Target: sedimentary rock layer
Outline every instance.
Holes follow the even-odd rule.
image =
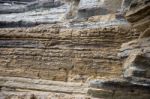
[[[1,89],[0,96],[1,99],[16,99],[20,98],[27,99],[40,99],[38,98],[47,99],[53,99],[51,98],[58,99],[91,99],[90,97],[86,95],[88,89],[87,84],[80,83],[66,82],[54,81],[38,79],[23,78],[15,77],[0,77],[0,85]]]
[[[134,98],[141,99],[149,99],[150,95],[149,96],[150,90],[150,78],[149,80],[150,74],[149,76],[150,72],[150,50],[150,38],[144,38],[146,39],[135,40],[128,43],[123,44],[121,49],[120,50],[119,56],[126,60],[123,62],[123,73],[122,77],[118,78],[112,78],[108,80],[106,79],[92,80],[90,83],[90,87],[92,88],[88,90],[88,93],[95,97],[104,98],[106,99],[113,98],[119,99],[117,98],[125,99],[129,98],[134,99]]]
[[[121,43],[132,39],[137,38],[138,34],[133,34],[131,35],[126,32],[120,31],[115,28],[105,28],[83,29],[69,29],[56,27],[52,27],[48,28],[49,27],[42,28],[38,27],[25,29],[0,29],[0,63],[1,61],[0,70],[0,75],[7,76],[14,76],[23,77],[38,78],[54,80],[69,81],[85,81],[90,78],[100,77],[104,77],[119,76],[121,73],[122,67],[121,62],[117,54],[119,47]]]
[[[132,23],[133,24],[133,28],[134,27],[140,31],[142,31],[142,33],[140,37],[140,38],[149,37],[150,35],[150,28],[149,30],[150,26],[150,1],[148,0],[135,0],[131,5],[129,10],[126,15],[128,21]]]
[[[48,8],[60,6],[61,4],[61,3],[56,1],[56,2],[53,0],[0,0],[0,14],[4,14],[15,13],[20,13],[32,10],[43,7],[48,7]]]

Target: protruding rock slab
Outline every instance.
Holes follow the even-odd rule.
[[[133,28],[134,27],[140,31],[142,31],[142,33],[140,37],[140,38],[149,37],[150,37],[150,32],[148,32],[150,27],[150,1],[148,0],[134,0],[131,5],[129,10],[126,15],[127,20],[133,24]]]
[[[123,75],[125,78],[132,79],[133,82],[137,83],[141,83],[149,86],[150,84],[150,78],[149,80],[150,76],[150,38],[143,38],[143,39],[131,41],[131,42],[123,44],[121,50],[120,55],[119,53],[120,57],[124,58],[128,57],[127,58],[124,63],[124,73]]]
[[[80,0],[78,11],[78,15],[76,15],[80,18],[84,18],[97,15],[106,15],[112,13],[116,13],[120,8],[121,10],[121,4],[122,0],[111,0],[113,1],[107,0]]]
[[[36,79],[25,78],[13,77],[0,77],[0,85],[2,88],[3,89],[4,87],[8,88],[17,89],[15,90],[20,89],[32,90],[39,91],[54,92],[67,93],[76,93],[85,94],[87,90],[87,85],[82,83],[65,82],[53,81],[48,80]]]
[[[90,89],[88,90],[88,94],[94,97],[102,98],[107,99],[129,99],[127,98],[134,99],[134,98],[141,99],[149,99],[150,95],[149,96],[150,91],[150,87],[135,84],[123,79],[119,78],[120,79],[116,79],[102,80],[95,80],[91,81],[89,87],[90,85]]]
[[[68,82],[64,82],[54,81],[38,79],[23,78],[15,77],[0,77],[0,90],[1,88],[0,95],[0,99],[16,99],[20,98],[27,99],[40,99],[38,98],[47,99],[52,99],[50,98],[59,99],[91,99],[90,97],[86,95],[88,89],[87,84],[80,83]]]
[[[15,13],[20,13],[32,10],[39,8],[46,7],[50,8],[52,7],[56,7],[61,5],[61,3],[57,1],[55,3],[55,0],[32,0],[30,1],[26,0],[28,1],[24,0],[0,0],[0,14],[4,14]]]
[[[150,95],[150,78],[149,80],[150,68],[150,38],[143,38],[145,39],[135,40],[128,43],[123,44],[119,55],[121,58],[125,59],[124,63],[123,64],[124,67],[123,74],[122,78],[117,78],[106,80],[108,79],[100,80],[93,80],[91,81],[89,86],[92,88],[87,92],[91,95],[95,97],[110,99],[110,98],[121,99],[129,99],[127,98],[133,99],[137,98],[138,99],[149,99]]]

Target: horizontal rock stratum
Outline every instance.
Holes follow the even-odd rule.
[[[14,76],[25,77],[36,78],[40,78],[54,80],[68,81],[72,80],[86,81],[90,77],[95,77],[99,76],[103,77],[120,76],[122,66],[119,58],[117,55],[118,50],[120,45],[127,40],[136,38],[139,35],[131,36],[127,32],[123,32],[117,31],[118,27],[106,28],[80,29],[68,29],[56,27],[52,27],[48,28],[47,26],[42,26],[46,28],[40,28],[41,26],[37,26],[39,27],[24,29],[0,29],[0,38],[1,70],[1,75],[7,76],[9,75]]]
[[[0,0],[0,26],[0,99],[149,99],[150,97],[150,48],[149,25],[149,0]]]

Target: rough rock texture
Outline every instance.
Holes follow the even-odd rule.
[[[139,99],[149,99],[150,95],[149,96],[150,91],[150,87],[144,86],[145,85],[140,85],[130,82],[127,80],[120,78],[114,78],[105,80],[107,79],[101,80],[103,79],[99,80],[95,80],[90,82],[90,87],[92,87],[88,90],[88,94],[91,96],[104,99],[136,99],[134,98]]]
[[[139,31],[142,31],[140,38],[149,37],[150,37],[150,1],[148,0],[134,0],[130,7],[130,8],[126,15],[127,16],[127,20],[133,24],[133,27],[137,28]]]
[[[65,19],[70,19],[74,18],[77,14],[78,10],[78,6],[80,2],[80,0],[64,0],[69,3],[70,7],[68,10],[67,14],[65,15]]]
[[[40,28],[41,26],[33,28],[25,29],[0,29],[0,57],[1,61],[0,74],[4,76],[16,76],[23,77],[38,78],[54,80],[69,81],[73,80],[78,81],[86,81],[90,77],[105,77],[116,76],[120,75],[122,67],[119,57],[117,57],[117,53],[120,45],[127,40],[137,38],[138,34],[132,35],[128,34],[127,32],[119,31],[117,27],[111,28],[106,28],[80,29],[68,29],[57,27],[49,28],[45,26],[45,28]]]
[[[121,11],[122,13],[126,13],[129,9],[130,5],[133,0],[123,0],[122,3],[121,7]]]
[[[150,99],[150,73],[149,69],[150,63],[150,37],[144,38],[145,36],[149,35],[149,31],[148,24],[149,20],[145,21],[149,16],[147,7],[149,7],[149,0],[134,0],[129,8],[129,12],[127,12],[127,19],[136,27],[135,20],[140,24],[139,29],[145,35],[138,39],[140,33],[133,29],[125,19],[122,13],[126,13],[127,8],[131,1],[127,0],[61,0],[52,0],[52,3],[58,2],[63,5],[53,8],[43,9],[40,5],[40,9],[34,9],[34,10],[22,13],[2,14],[0,16],[0,27],[4,27],[0,29],[0,99],[136,99]],[[9,0],[4,3],[0,3],[6,6],[11,5],[22,5],[23,1],[16,1],[11,4],[7,3]],[[40,3],[36,4],[46,6],[47,4],[41,2],[47,2],[47,0],[42,1],[40,0]],[[23,27],[25,28],[7,28],[10,27]],[[27,28],[27,27],[36,25],[40,26]],[[147,25],[144,24],[144,28],[141,22],[145,22]],[[39,25],[40,24],[49,24],[47,25]],[[135,6],[136,4],[140,7]],[[28,0],[26,2],[28,5]]]
[[[24,12],[35,9],[42,7],[49,7],[47,8],[59,6],[61,4],[60,2],[56,2],[53,0],[0,0],[0,14],[4,14],[5,12],[5,14],[14,13],[19,13]]]
[[[124,72],[123,76],[128,79],[132,80],[133,82],[137,83],[141,84],[140,83],[145,85],[150,86],[150,66],[149,68],[150,64],[150,38],[146,38],[144,39],[137,40],[127,43],[123,44],[122,47],[120,55],[124,58],[124,57],[128,57],[125,62],[124,65]]]
[[[62,82],[46,80],[38,79],[23,78],[15,77],[0,77],[0,84],[1,88],[0,99],[35,99],[70,99],[92,99],[88,96],[86,96],[86,95],[88,88],[86,84],[80,83]]]
[[[71,8],[69,12],[68,13],[67,17],[72,17],[70,18],[74,17],[81,18],[86,18],[91,16],[100,15],[104,15],[112,13],[115,13],[121,9],[121,6],[122,0],[111,0],[113,1],[107,0],[73,0],[69,2],[74,2],[72,3],[71,4]]]
[[[149,0],[134,0],[131,5],[129,11],[128,13],[127,11],[127,20],[128,20],[132,23],[134,27],[138,28],[138,30],[142,32],[140,39],[138,39],[125,43],[121,46],[120,52],[118,55],[122,60],[123,58],[123,69],[122,76],[118,78],[106,79],[102,80],[92,80],[89,85],[92,89],[89,90],[88,93],[95,97],[110,99],[110,98],[113,99],[113,98],[118,99],[136,99],[149,99],[150,97],[150,51],[150,47],[149,28]]]
[[[55,1],[49,0],[53,2],[50,2],[55,6],[49,5],[49,8],[43,8],[43,7],[47,6],[48,3],[44,3],[43,6],[40,6],[39,9],[31,10],[27,12],[21,13],[2,14],[0,14],[0,27],[26,27],[35,26],[41,24],[45,24],[64,23],[64,18],[66,22],[69,19],[80,19],[78,20],[87,22],[87,19],[92,16],[101,15],[114,14],[118,13],[117,17],[118,16],[119,17],[112,21],[112,20],[108,21],[110,22],[96,21],[100,23],[100,24],[94,26],[100,26],[104,24],[111,24],[112,26],[112,22],[116,24],[121,24],[125,22],[126,24],[126,22],[122,16],[122,15],[119,14],[121,12],[119,11],[121,8],[121,1],[123,0],[113,0],[113,2],[109,0],[53,0]],[[5,6],[7,9],[2,9],[5,11],[6,13],[8,8],[9,9],[11,9],[11,7],[8,7],[8,5],[1,3],[0,4],[4,4],[2,5],[0,5],[0,7],[5,8],[2,6]],[[42,1],[39,2],[49,2],[46,0]],[[20,5],[18,5],[19,10],[21,10]],[[29,2],[25,1],[28,3],[26,4],[31,3],[31,1]],[[17,10],[14,9],[12,10],[17,12]],[[87,23],[93,26],[93,24],[89,23]],[[67,3],[63,1],[67,1],[69,3]],[[41,5],[43,3],[37,3]],[[16,6],[12,5],[10,6],[14,7]],[[84,23],[84,25],[88,25],[86,24]],[[34,7],[33,5],[32,7]],[[77,23],[78,25],[78,22]]]
[[[0,26],[1,28],[10,27],[30,27],[35,26],[41,24],[54,24],[58,22],[61,22],[62,18],[67,10],[68,7],[66,3],[65,5],[59,6],[60,7],[48,8],[46,9],[42,8],[34,10],[28,11],[29,12],[20,13],[4,14],[0,14]]]
[[[94,97],[104,98],[109,99],[109,98],[129,99],[127,98],[133,99],[137,98],[138,99],[149,99],[150,95],[150,73],[150,38],[143,38],[143,39],[131,41],[131,42],[123,44],[121,49],[120,50],[119,56],[125,60],[123,64],[123,73],[122,77],[116,78],[112,78],[108,80],[107,79],[95,80],[90,81],[90,85],[88,85],[92,88],[88,90],[88,93]],[[99,90],[97,89],[98,87],[99,89]],[[95,89],[92,89],[93,88]]]

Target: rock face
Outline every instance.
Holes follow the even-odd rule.
[[[140,37],[140,38],[149,37],[150,37],[150,28],[149,30],[150,26],[150,19],[149,21],[150,15],[150,1],[148,0],[137,0],[136,2],[136,0],[131,4],[130,9],[127,13],[126,16],[127,16],[127,20],[133,24],[133,27],[137,28],[139,31],[142,31],[142,33]]]
[[[120,8],[121,10],[121,4],[122,0],[112,0],[114,1],[106,0],[71,0],[75,3],[72,3],[72,8],[69,13],[71,14],[71,13],[74,15],[69,15],[67,16],[81,18],[86,18],[91,16],[100,15],[104,15],[112,13],[116,13]]]
[[[130,5],[133,0],[123,0],[121,7],[122,14],[123,13],[124,13],[129,10]]]
[[[122,77],[116,78],[112,78],[108,80],[104,79],[105,80],[93,80],[91,81],[89,86],[94,89],[89,89],[88,92],[88,94],[92,95],[94,97],[104,98],[108,99],[112,98],[119,99],[117,98],[126,99],[130,98],[133,99],[135,98],[140,99],[149,99],[150,95],[149,96],[150,90],[150,78],[149,80],[150,68],[150,49],[149,51],[150,44],[150,38],[143,38],[143,39],[131,41],[131,42],[123,44],[121,49],[120,50],[119,56],[124,60],[123,67],[123,72]],[[94,88],[99,88],[97,89]]]
[[[117,57],[117,51],[122,43],[130,39],[136,38],[138,36],[128,36],[131,35],[126,32],[121,32],[117,30],[117,27],[111,28],[106,28],[80,29],[69,29],[57,27],[44,28],[36,27],[35,28],[23,29],[1,29],[0,34],[0,41],[1,67],[1,75],[6,76],[16,76],[23,77],[38,78],[54,80],[68,81],[69,80],[86,81],[90,77],[106,76],[107,77],[112,76],[110,75],[116,76],[120,75],[121,69],[121,63],[119,57]]]
[[[127,0],[64,0],[39,0],[41,1],[33,0],[16,0],[8,1],[0,0],[0,7],[4,6],[8,9],[1,9],[0,11],[4,13],[0,15],[0,39],[0,99],[136,99],[149,99],[150,95],[150,49],[149,26],[148,22],[149,14],[149,0],[133,0],[131,6],[128,8],[131,1]],[[26,12],[17,10],[22,6],[27,9],[31,3],[34,5],[31,11]],[[128,21],[132,23],[131,25],[127,22],[123,15],[125,12]],[[130,26],[132,25],[140,30],[138,31]],[[14,13],[11,11],[18,11],[18,13]],[[48,4],[49,8],[42,8],[47,7]],[[5,13],[12,13],[10,14],[3,14]],[[14,28],[7,28],[9,27],[16,27]],[[141,34],[140,39],[139,39],[140,32]],[[7,7],[9,4],[10,8]]]
[[[132,23],[135,28],[139,28],[137,29],[142,32],[140,39],[137,39],[123,44],[120,50],[119,57],[123,59],[123,68],[122,77],[120,78],[114,78],[107,80],[106,79],[102,80],[95,80],[91,81],[89,86],[95,89],[91,89],[87,92],[90,94],[94,96],[95,97],[104,98],[108,99],[112,98],[119,99],[117,98],[125,99],[129,99],[127,98],[134,99],[149,99],[150,95],[149,96],[150,90],[150,81],[149,77],[150,71],[150,54],[149,56],[150,48],[149,28],[149,19],[148,21],[149,13],[149,0],[137,0],[133,1],[130,7],[129,12],[127,12],[127,20],[128,20]],[[99,88],[99,90],[97,89],[94,88]]]
[[[7,14],[1,14],[0,17],[0,27],[26,27],[35,26],[41,24],[47,24],[60,23],[64,23],[64,18],[65,20],[72,19],[79,19],[80,21],[84,21],[93,16],[100,15],[114,14],[118,13],[118,15],[116,16],[120,17],[118,20],[118,18],[114,20],[113,19],[114,23],[121,23],[126,22],[119,13],[119,11],[121,8],[121,1],[123,0],[113,0],[113,2],[112,2],[109,0],[70,0],[72,1],[64,0],[44,0],[38,1],[34,0],[36,1],[26,1],[24,5],[19,5],[18,2],[22,4],[23,0],[22,2],[19,1],[13,5],[10,5],[10,7],[4,3],[1,3],[0,7],[2,8],[1,10],[6,13],[13,12],[13,11],[16,13]],[[29,10],[30,7],[26,6],[30,4],[32,3],[31,7],[35,7]],[[102,24],[97,24],[99,25],[106,24],[104,23],[100,23]],[[17,13],[17,11],[19,12],[24,12],[24,13]],[[32,10],[36,8],[39,8],[35,10]],[[67,1],[67,3],[65,2],[63,1]],[[19,6],[23,6],[23,8],[21,7]],[[99,21],[97,22],[101,22],[103,21]],[[26,12],[25,13],[24,11],[28,11]],[[5,1],[4,1],[2,2],[7,2]],[[32,5],[36,5],[34,6],[32,6]],[[111,22],[111,21],[112,20],[108,21]],[[48,8],[46,7],[49,6]],[[11,11],[9,10],[12,9]],[[26,10],[23,9],[28,9]],[[24,10],[21,11],[20,10]]]
[[[53,81],[38,79],[23,78],[15,77],[0,77],[0,86],[2,86],[0,94],[0,98],[3,99],[21,99],[19,98],[28,99],[49,99],[53,98],[58,99],[90,99],[90,97],[86,95],[88,88],[86,84],[80,83],[63,82]]]
[[[5,14],[1,14],[0,17],[0,26],[1,28],[8,27],[30,27],[35,26],[41,24],[52,24],[56,23],[61,22],[61,20],[67,10],[68,7],[66,3],[65,5],[64,5],[57,7],[52,8],[48,8],[44,10],[44,8],[42,8],[34,10],[28,11],[23,13],[19,13]]]
[[[118,77],[121,75],[122,67],[121,61],[117,55],[120,44],[130,39],[134,39],[138,37],[138,34],[128,34],[128,31],[120,31],[120,27],[102,28],[92,28],[88,29],[72,28],[69,29],[57,26],[49,26],[43,25],[33,28],[29,28],[1,29],[0,36],[0,60],[1,64],[0,69],[1,80],[0,84],[1,88],[1,97],[8,97],[11,99],[14,97],[32,97],[33,94],[36,97],[41,97],[45,95],[44,97],[54,97],[57,99],[61,97],[69,99],[76,98],[87,99],[92,97],[86,95],[90,90],[86,83],[84,83],[91,79],[98,78],[107,78]],[[67,83],[60,82],[56,84],[58,82],[51,82],[50,80],[56,81],[75,82],[82,82],[83,86],[83,91],[82,89],[82,85],[77,87],[68,87],[77,83]],[[26,79],[24,78],[33,78],[31,79]],[[49,82],[44,80],[45,79],[50,81]],[[36,91],[43,91],[41,93]],[[42,78],[43,80],[37,80]],[[73,96],[69,95],[73,93]],[[54,86],[51,84],[55,83]],[[65,86],[61,88],[60,86]],[[63,83],[64,85],[60,84]]]
[[[55,7],[60,5],[60,2],[54,2],[54,0],[0,0],[0,14],[4,13],[8,14],[6,13],[10,14],[8,13],[19,13],[24,12],[35,9],[42,7],[50,7],[48,8],[53,7]]]
[[[121,57],[129,57],[126,60],[124,64],[124,72],[123,76],[128,79],[129,79],[136,83],[140,84],[140,83],[144,85],[150,86],[150,78],[149,80],[150,74],[149,76],[150,72],[149,70],[150,63],[150,59],[149,55],[150,49],[149,51],[150,44],[149,40],[150,38],[146,38],[148,39],[141,39],[137,41],[137,40],[127,43],[123,44],[122,46],[121,53]]]

